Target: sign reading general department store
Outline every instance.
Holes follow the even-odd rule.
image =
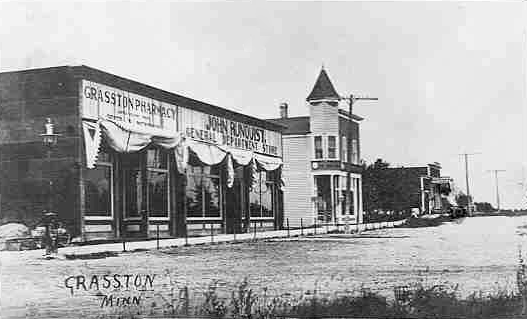
[[[280,133],[272,131],[220,117],[184,108],[179,108],[179,114],[180,126],[185,132],[186,136],[195,140],[211,143],[217,145],[230,147],[275,156],[281,156],[282,151],[281,146],[281,138]]]
[[[90,81],[82,80],[81,87],[81,105],[84,118],[110,120],[124,127],[133,131],[146,134],[166,136],[174,136],[181,131],[189,138],[195,140],[222,146],[251,151],[280,157],[282,153],[280,133],[209,114],[174,105]]]

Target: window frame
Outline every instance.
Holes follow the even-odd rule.
[[[97,169],[98,166],[110,167],[110,216],[86,216],[86,211],[87,213],[85,201],[83,204],[84,208],[83,216],[84,220],[93,221],[109,221],[113,220],[115,216],[114,207],[114,176],[115,178],[114,169],[114,157],[110,152],[105,152],[109,157],[109,161],[101,161],[99,156],[93,169]],[[84,185],[84,201],[86,200],[85,197],[86,190]]]
[[[275,190],[276,182],[269,179],[268,175],[270,172],[265,171],[266,175],[265,183],[267,188],[270,189],[271,199],[271,208],[272,216],[263,216],[263,209],[261,204],[262,202],[262,190],[261,186],[262,180],[262,171],[258,172],[259,180],[259,185],[258,190],[259,188],[258,196],[259,194],[260,212],[260,217],[252,217],[251,205],[250,194],[249,195],[249,220],[274,220],[276,216],[275,209],[276,211],[275,198],[276,200]]]
[[[347,137],[344,135],[342,135],[341,138],[341,150],[340,155],[341,161],[347,163],[348,161],[348,150]]]
[[[313,147],[314,153],[314,159],[316,160],[320,160],[324,159],[324,144],[323,140],[324,140],[322,135],[315,135],[314,138],[313,143],[314,149]],[[317,157],[317,143],[317,139],[320,139],[320,147],[318,150],[320,150],[320,157]]]
[[[202,211],[202,217],[189,217],[187,212],[186,221],[214,221],[223,220],[224,211],[223,206],[223,189],[222,178],[221,173],[217,174],[208,174],[203,171],[204,166],[196,166],[203,168],[201,173],[188,172],[187,175],[188,178],[191,178],[195,176],[200,176],[201,182],[202,201],[201,205]],[[213,178],[217,178],[219,182],[219,216],[215,217],[205,217],[205,200],[203,182],[203,177]],[[185,197],[187,197],[186,194],[187,189],[185,189]],[[189,187],[187,185],[185,188]]]
[[[352,164],[359,165],[359,159],[358,144],[358,140],[356,139],[352,139],[351,143],[352,149],[351,156]]]
[[[338,158],[338,154],[337,139],[335,135],[327,135],[327,159],[334,160]],[[330,146],[330,139],[334,140],[333,141],[333,147]],[[332,157],[331,155],[331,150],[334,152]]]

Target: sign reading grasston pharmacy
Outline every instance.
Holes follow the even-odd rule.
[[[126,128],[135,132],[164,136],[174,136],[177,131],[177,106],[166,103],[129,92],[101,84],[85,80],[81,81],[81,92],[82,116],[85,118],[109,120],[121,125]]]
[[[181,129],[185,131],[185,135],[193,140],[202,141],[216,145],[245,150],[252,151],[263,154],[282,157],[281,136],[279,132],[272,131],[209,114],[184,108],[179,108],[179,113],[178,117]]]

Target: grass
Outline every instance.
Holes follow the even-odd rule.
[[[339,296],[327,297],[320,296],[314,291],[294,301],[289,298],[268,296],[266,289],[259,295],[250,287],[245,279],[233,290],[228,298],[222,298],[218,295],[216,283],[212,283],[204,293],[201,301],[189,308],[189,300],[183,301],[185,306],[173,306],[171,312],[164,314],[172,316],[197,316],[209,318],[239,318],[254,319],[287,318],[438,318],[473,318],[477,319],[498,318],[522,318],[522,295],[511,292],[502,292],[486,295],[475,293],[466,298],[457,297],[456,288],[437,286],[428,287],[417,285],[410,289],[406,289],[403,295],[395,293],[398,297],[391,301],[376,293],[363,289],[357,294],[348,294]]]
[[[175,303],[166,308],[164,315],[168,317],[188,317],[248,319],[293,318],[408,318],[416,319],[425,318],[469,318],[480,319],[503,318],[524,318],[527,311],[527,264],[520,251],[518,257],[517,280],[517,291],[507,291],[503,290],[486,294],[478,292],[465,297],[460,297],[457,286],[434,285],[428,286],[418,283],[410,286],[394,287],[393,298],[389,299],[382,295],[363,288],[359,290],[337,295],[320,294],[316,289],[295,297],[290,294],[276,296],[270,295],[266,289],[255,291],[245,279],[226,291],[220,289],[219,281],[213,281],[205,291],[190,293],[188,287],[184,287]]]

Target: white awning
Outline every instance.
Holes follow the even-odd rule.
[[[196,154],[200,161],[207,165],[216,165],[223,161],[223,160],[228,153],[217,146],[210,144],[189,140],[188,145],[192,151]]]
[[[181,143],[181,136],[168,137],[151,135],[133,132],[122,127],[111,121],[105,120],[95,122],[84,120],[82,123],[83,126],[87,165],[88,168],[93,168],[97,159],[100,143],[102,137],[107,142],[109,146],[117,152],[122,153],[137,152],[152,143],[166,149],[172,149]]]
[[[260,166],[262,168],[267,171],[273,171],[279,168],[283,163],[282,159],[274,157],[258,154],[255,153],[254,156],[255,159]]]

